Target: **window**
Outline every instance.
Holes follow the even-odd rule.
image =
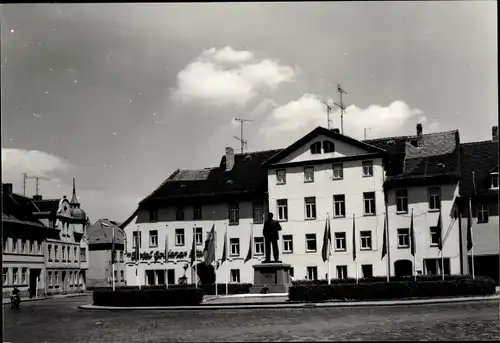
[[[239,256],[240,254],[240,249],[239,238],[230,238],[230,256]]]
[[[229,204],[229,224],[238,224],[239,222],[239,204],[236,202]]]
[[[65,262],[66,258],[66,250],[64,246],[61,246],[62,261]]]
[[[43,241],[38,241],[37,243],[38,253],[39,255],[43,255]]]
[[[338,164],[333,164],[332,167],[333,175],[333,179],[343,179],[343,164],[341,163],[336,163]]]
[[[81,247],[80,250],[80,261],[82,262],[86,262],[86,248]]]
[[[307,269],[307,274],[308,280],[317,280],[318,278],[317,267],[315,266],[308,266]]]
[[[397,213],[408,213],[408,198],[407,191],[408,190],[405,189],[401,190],[397,190],[396,193],[396,199]]]
[[[18,279],[18,268],[13,268],[12,277],[13,275],[13,284],[16,285],[17,285],[19,280]]]
[[[28,243],[27,241],[23,239],[21,242],[21,250],[22,248],[21,253],[24,254],[29,253],[28,248]]]
[[[284,169],[278,169],[277,171],[276,169],[277,184],[286,184],[286,170]]]
[[[309,252],[316,252],[317,250],[316,234],[306,234],[306,251]]]
[[[3,238],[3,251],[4,253],[9,252],[9,246],[8,242],[9,244],[8,238],[4,237]]]
[[[49,288],[52,288],[53,286],[53,274],[52,272],[48,272],[48,284]]]
[[[335,232],[334,237],[335,235],[335,251],[346,251],[346,233],[344,232]]]
[[[309,220],[317,218],[316,217],[316,204],[315,197],[306,197],[305,200],[305,219],[309,219]]]
[[[339,195],[334,195],[334,217],[345,217],[345,213],[346,209],[345,206],[345,195],[343,194],[337,194]]]
[[[149,233],[149,247],[157,247],[158,245],[158,231],[156,230],[150,230]]]
[[[324,153],[331,153],[335,151],[335,146],[333,142],[329,141],[323,141],[323,149]]]
[[[52,261],[53,260],[52,251],[52,245],[50,244],[47,245],[48,253],[48,261]]]
[[[30,241],[29,245],[29,249],[28,253],[32,254],[36,254],[36,252],[35,241]]]
[[[139,248],[142,248],[142,235],[141,231],[133,231],[133,237],[132,248],[134,249],[136,248],[137,236],[138,235],[139,244]]]
[[[314,167],[305,167],[304,170],[304,182],[314,182]]]
[[[122,270],[120,270],[120,281],[123,282],[124,282],[124,271]]]
[[[240,283],[240,270],[238,269],[231,269],[231,273],[230,271],[231,277],[231,282],[234,283]]]
[[[429,190],[429,210],[439,210],[440,208],[440,188],[438,187],[430,187]]]
[[[184,208],[182,207],[178,207],[176,210],[176,220],[181,221],[185,219],[184,212]]]
[[[149,212],[149,221],[152,222],[157,221],[158,219],[158,210],[156,209],[150,209]]]
[[[59,255],[58,246],[56,245],[54,245],[54,258],[55,256],[54,260],[56,261],[59,261]]]
[[[424,259],[424,273],[427,275],[439,275],[441,274],[442,266],[442,262],[441,258],[437,258],[439,259]],[[445,258],[443,259],[444,263],[444,274],[449,276],[450,272],[450,260],[449,258]]]
[[[362,265],[362,277],[365,278],[369,278],[373,277],[373,266],[371,265]]]
[[[488,223],[488,209],[487,204],[479,204],[477,209],[477,213],[478,223]]]
[[[74,262],[78,262],[78,247],[74,247]]]
[[[277,199],[278,220],[285,221],[289,220],[288,219],[287,200],[288,199],[279,199],[278,201]]]
[[[114,280],[115,282],[118,281],[118,272],[116,269],[114,272]]]
[[[316,142],[310,145],[310,150],[312,154],[321,154],[321,142]]]
[[[256,237],[254,238],[255,250],[255,255],[263,255],[264,253],[264,238],[262,237]]]
[[[493,172],[495,173],[491,173],[491,188],[494,189],[498,189],[499,187],[499,173],[497,172]]]
[[[363,250],[371,250],[372,248],[372,244],[371,231],[361,231],[360,234],[361,241],[361,245],[360,249]]]
[[[193,218],[194,220],[198,220],[202,219],[202,205],[195,205],[193,208]]]
[[[373,162],[371,161],[364,161],[362,162],[363,176],[366,177],[373,176]]]
[[[3,268],[3,285],[9,284],[8,283],[8,274],[9,268]]]
[[[17,238],[13,238],[12,241],[13,245],[12,243],[12,251],[13,253],[17,253],[17,250],[18,242]]]
[[[409,229],[407,228],[399,228],[398,230],[397,228],[398,242],[398,248],[408,248],[410,243],[409,233]]]
[[[364,202],[364,215],[375,215],[376,211],[375,210],[375,193],[373,192],[365,192],[364,194],[363,192]]]
[[[124,252],[122,251],[120,251],[120,262],[124,262]]]
[[[292,235],[283,235],[282,240],[283,238],[283,253],[293,253],[293,239]]]
[[[175,229],[175,245],[178,246],[184,246],[185,244],[185,238],[184,229],[182,228],[177,228],[179,229]]]
[[[433,246],[438,246],[440,237],[439,238],[440,232],[438,231],[440,231],[438,227],[430,227],[430,235],[431,241],[430,245]]]
[[[337,271],[337,278],[340,279],[347,279],[347,266],[345,265],[340,265],[336,267]]]
[[[203,229],[201,227],[197,227],[196,229],[195,227],[195,235],[196,245],[202,245],[203,243]]]
[[[253,203],[253,220],[254,224],[260,224],[264,222],[264,216],[263,207],[263,203],[260,201]]]

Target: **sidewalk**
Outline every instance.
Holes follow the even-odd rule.
[[[38,301],[50,299],[56,299],[61,298],[74,297],[90,295],[93,293],[91,292],[85,292],[83,293],[62,294],[60,294],[51,296],[47,296],[35,298],[23,297],[21,299],[21,303],[26,302]],[[3,303],[3,305],[10,304],[10,297],[8,298],[4,298],[2,299]]]

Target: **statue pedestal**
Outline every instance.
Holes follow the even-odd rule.
[[[290,286],[291,286],[290,273],[291,264],[275,263],[267,263],[257,264],[253,266],[254,270],[254,284],[249,291],[252,294],[262,293],[263,287],[268,286],[268,293],[287,293]]]

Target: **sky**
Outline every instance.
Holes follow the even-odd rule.
[[[234,118],[251,119],[244,126],[244,138],[249,142],[246,151],[283,148],[318,126],[327,126],[326,102],[333,106],[331,117],[333,127],[340,127],[340,113],[333,102],[339,102],[337,83],[345,90],[344,133],[357,139],[370,138],[415,134],[415,123],[422,123],[424,133],[459,129],[461,142],[491,140],[491,127],[498,124],[497,11],[495,1],[391,2],[368,2],[113,4],[3,4],[0,8],[1,30],[1,76],[2,182],[11,182],[16,193],[23,193],[22,173],[51,179],[40,181],[40,193],[45,198],[71,197],[73,176],[81,205],[93,222],[100,218],[122,221],[131,215],[139,202],[157,187],[176,169],[202,168],[218,165],[227,145],[239,150],[240,125]],[[27,181],[26,196],[35,195],[35,180]]]

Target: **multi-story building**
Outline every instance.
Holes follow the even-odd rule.
[[[87,274],[87,288],[98,287],[107,287],[112,285],[112,278],[114,276],[115,286],[121,286],[125,285],[124,249],[125,236],[123,231],[116,222],[105,219],[100,219],[87,228],[88,243],[89,251],[89,266]],[[114,254],[115,252],[114,266],[112,266],[113,236],[114,229]]]
[[[499,154],[498,126],[493,126],[492,131],[492,139],[487,141],[465,143],[461,144],[461,174],[460,189],[461,205],[462,251],[464,251],[463,272],[472,274],[472,254],[474,254],[474,274],[491,276],[499,285],[499,252],[500,248],[499,239],[499,178],[498,174]],[[473,249],[468,250],[466,231],[470,206],[472,207],[472,235]]]
[[[33,215],[34,205],[30,198],[13,193],[12,184],[2,184],[2,221],[3,241],[2,262],[3,276],[2,297],[9,297],[13,288],[16,287],[21,291],[21,296],[45,296],[45,278],[46,272],[44,254],[45,244],[46,240],[57,235],[56,231],[48,228]]]

